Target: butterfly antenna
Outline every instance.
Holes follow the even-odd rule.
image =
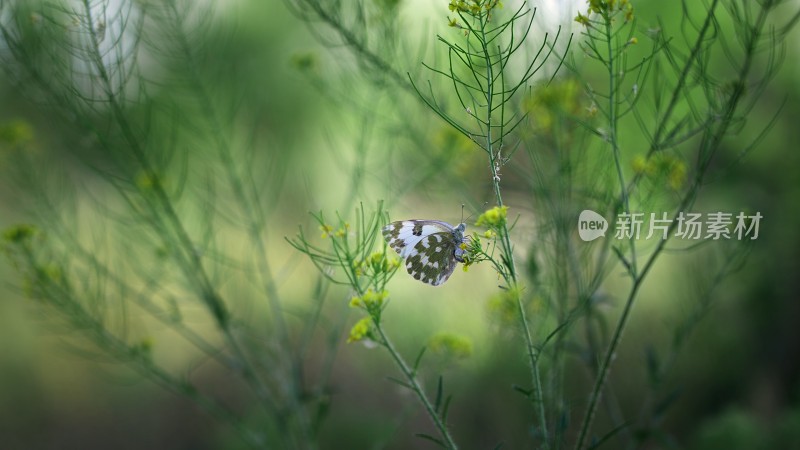
[[[471,213],[466,219],[467,222],[471,217],[472,217],[476,214],[475,213]],[[463,210],[464,206],[462,203],[462,222],[460,223],[466,223],[464,219],[463,218]],[[489,202],[487,201],[483,203],[482,207],[485,208],[485,207]]]

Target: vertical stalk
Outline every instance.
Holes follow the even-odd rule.
[[[173,232],[182,246],[184,262],[189,264],[184,267],[185,276],[191,281],[197,282],[200,297],[208,306],[216,320],[217,326],[229,343],[233,352],[242,363],[242,376],[263,403],[264,407],[269,411],[268,394],[267,386],[254,370],[250,360],[233,333],[229,314],[224,301],[215,288],[204,266],[203,262],[170,199],[167,193],[160,182],[154,182],[152,188],[158,203],[166,215]],[[95,21],[91,10],[92,6],[89,0],[83,0],[83,6],[88,28],[92,62],[103,85],[112,113],[118,124],[121,132],[136,161],[147,176],[157,181],[157,173],[141,146],[132,126],[127,119],[117,96],[109,73],[102,59],[102,53],[99,47],[100,40],[93,25]]]
[[[608,58],[607,65],[609,81],[609,139],[612,149],[614,162],[621,194],[621,198],[625,214],[630,215],[630,211],[629,197],[621,162],[619,144],[617,138],[617,127],[618,123],[617,110],[617,100],[618,90],[616,85],[618,79],[615,64],[619,64],[615,58],[613,42],[611,12],[606,12],[602,15],[605,21],[605,34],[607,46]],[[631,260],[630,265],[631,274],[635,279],[637,272],[637,263],[636,248],[632,231],[628,240]],[[630,219],[632,228],[633,226],[632,218]]]
[[[501,241],[508,271],[507,285],[514,294],[525,339],[527,354],[529,361],[534,401],[545,450],[549,447],[549,438],[544,405],[544,399],[538,362],[539,352],[533,342],[528,320],[517,283],[516,269],[506,220],[503,222],[500,235]],[[493,86],[494,82],[493,61],[490,55],[487,42],[486,29],[488,22],[488,14],[484,14],[479,19],[481,35],[479,39],[485,62],[487,83],[485,96],[486,102],[486,124],[487,128],[485,150],[488,154],[493,187],[498,207],[504,207],[501,193],[499,167],[502,162],[501,155],[494,153],[492,131],[493,127],[492,116],[494,91]],[[504,70],[501,64],[500,70]]]
[[[248,194],[236,167],[230,148],[228,138],[223,135],[221,123],[204,84],[198,75],[199,70],[183,29],[183,17],[172,1],[169,5],[172,18],[179,26],[176,36],[190,67],[190,82],[197,95],[198,100],[209,124],[229,184],[239,200],[242,211],[247,220],[247,230],[255,252],[255,262],[267,301],[281,346],[291,355],[291,346],[287,324],[284,318],[273,274],[262,237],[264,217],[257,193]],[[288,402],[303,435],[310,436],[310,424],[299,400],[301,387],[297,386],[301,378],[301,365],[297,358],[290,356],[290,372],[287,378]],[[236,341],[230,332],[226,332],[232,342]]]
[[[667,239],[662,239],[645,262],[640,273],[635,276],[623,311],[601,365],[580,430],[574,450],[581,450],[590,430],[602,392],[608,378],[609,372],[635,300],[642,283],[659,256],[664,249],[678,222],[673,220],[666,231]],[[732,93],[718,120],[719,125],[708,131],[703,137],[703,141],[700,145],[698,167],[692,184],[675,210],[675,214],[688,209],[694,204],[711,161],[732,123],[737,107],[742,99],[742,91],[738,90]],[[763,6],[749,31],[748,40],[745,46],[745,57],[738,74],[736,86],[744,86],[752,66],[756,44],[763,31],[770,6]],[[699,39],[685,65],[690,66],[694,63],[695,51],[702,43]],[[710,24],[717,1],[715,0],[711,6],[706,24]],[[705,26],[700,34],[704,34],[707,28]],[[677,89],[683,89],[680,84]]]

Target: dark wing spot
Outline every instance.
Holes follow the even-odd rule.
[[[425,283],[437,286],[443,283],[447,280],[452,273],[456,263],[453,257],[455,250],[455,246],[453,240],[448,239],[447,235],[439,235],[442,233],[436,233],[426,237],[416,244],[414,248],[416,251],[406,259],[406,269],[414,278]],[[428,261],[423,263],[423,257]]]
[[[417,236],[421,236],[422,234],[423,229],[423,225],[419,223],[416,223],[413,228],[412,233],[413,235]]]

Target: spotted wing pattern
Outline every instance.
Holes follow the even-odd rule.
[[[416,279],[425,283],[437,286],[445,282],[453,272],[459,259],[456,257],[457,247],[463,240],[461,233],[462,229],[457,230],[445,222],[425,220],[407,220],[390,223],[382,229],[383,235],[389,246],[405,259],[405,267],[409,274]]]

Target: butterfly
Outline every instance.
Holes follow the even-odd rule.
[[[394,221],[382,228],[382,233],[388,245],[398,253],[405,261],[405,268],[411,276],[419,281],[436,286],[443,284],[452,274],[458,262],[464,262],[464,255],[465,251],[461,246],[465,240],[466,223],[461,223],[455,227],[445,222],[430,220],[417,220]]]

